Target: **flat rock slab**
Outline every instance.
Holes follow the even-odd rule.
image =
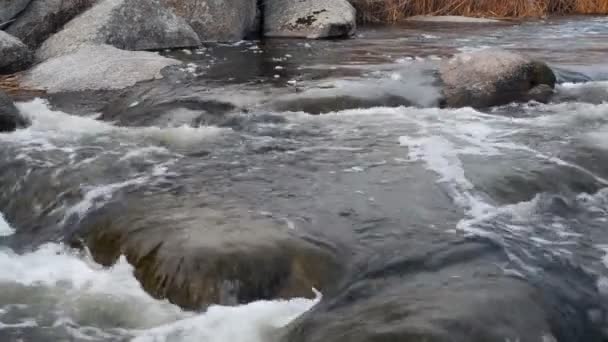
[[[44,60],[74,51],[84,44],[107,44],[125,50],[157,50],[169,48],[190,47],[200,45],[200,40],[187,22],[162,5],[158,0],[103,0],[67,24],[64,29],[47,40],[36,53],[37,60]]]
[[[181,64],[177,60],[166,58],[151,52],[142,52],[126,51],[105,45],[96,46],[86,45],[72,53],[47,60],[27,72],[21,79],[21,84],[28,88],[45,90],[51,93],[88,90],[107,90],[127,88],[137,83],[162,77],[161,70],[167,66]]]
[[[482,23],[503,23],[504,21],[488,18],[482,18],[459,16],[414,16],[407,19],[409,21],[427,22],[446,23],[457,23],[468,24],[472,23],[477,24]]]
[[[160,0],[188,22],[203,41],[238,41],[259,30],[259,13],[257,0]]]
[[[65,24],[84,11],[92,6],[98,0],[34,0],[10,25],[6,30],[10,34],[20,39],[32,49],[36,49],[47,39],[53,34],[59,31]]]
[[[0,24],[2,24],[9,21],[26,8],[31,1],[32,0],[0,0]]]
[[[265,16],[264,19],[264,35],[268,37],[281,37],[308,38],[312,39],[325,38],[347,37],[353,35],[356,29],[356,10],[347,0],[335,0],[331,1],[319,0],[269,0],[264,3]]]
[[[3,31],[0,31],[0,74],[8,74],[23,70],[31,64],[33,60],[33,55],[30,49],[22,42],[18,38],[14,37]]]

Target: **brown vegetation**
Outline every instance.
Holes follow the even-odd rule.
[[[45,91],[36,89],[32,89],[24,88],[20,85],[19,78],[19,74],[14,74],[10,75],[0,75],[0,90],[8,94],[18,100],[29,99],[37,96],[41,96],[45,94]]]
[[[608,0],[350,0],[358,10],[360,22],[396,22],[410,16],[421,15],[457,15],[477,17],[510,18],[531,17],[540,17],[548,15],[587,14],[608,14]]]

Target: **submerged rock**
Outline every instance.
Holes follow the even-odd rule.
[[[26,8],[31,1],[32,0],[0,0],[0,24],[3,24],[9,21]]]
[[[23,70],[31,64],[33,60],[33,55],[26,45],[24,44],[18,39],[10,35],[3,31],[0,31],[0,74],[8,74]]]
[[[5,92],[0,91],[0,132],[10,132],[15,130],[18,128],[26,127],[28,125],[28,121],[24,118],[14,104],[10,97],[4,93]]]
[[[528,58],[519,54],[498,50],[485,50],[476,52],[458,54],[450,60],[443,62],[440,67],[440,77],[443,83],[443,93],[446,104],[450,107],[486,107],[507,104],[511,102],[525,102],[531,100],[545,102],[549,100],[556,82],[556,78],[553,72],[545,63]]]
[[[122,93],[120,97],[108,101],[100,111],[102,115],[98,119],[111,122],[116,125],[131,126],[179,127],[184,125],[196,127],[203,125],[221,125],[226,119],[226,114],[237,110],[236,106],[228,102],[220,101],[200,87],[177,88],[164,86],[163,80],[158,82],[149,82],[133,87]]]
[[[151,52],[143,52],[125,51],[106,45],[87,45],[69,54],[50,59],[36,66],[25,74],[20,81],[23,86],[34,89],[42,89],[51,93],[88,90],[105,90],[126,88],[140,82],[162,77],[161,70],[167,66],[181,64],[177,60],[166,58]]]
[[[107,206],[84,220],[82,234],[96,261],[106,265],[112,265],[122,253],[135,268],[135,275],[148,292],[158,298],[165,298],[184,308],[198,310],[212,304],[233,305],[247,303],[255,300],[314,296],[312,288],[325,289],[341,276],[341,267],[333,250],[324,245],[299,237],[284,223],[262,215],[257,215],[235,204],[230,204],[228,208],[216,209],[190,196],[161,195],[139,200],[133,198],[125,208],[125,202]]]
[[[34,0],[5,31],[19,38],[27,45],[33,49],[37,48],[54,33],[58,32],[65,24],[84,11],[92,6],[98,0]]]
[[[353,35],[356,29],[356,10],[347,0],[335,0],[331,1],[317,0],[270,0],[264,2],[264,34],[268,37],[291,37],[310,38],[314,39],[321,38],[347,37]]]
[[[315,341],[350,342],[392,341],[473,342],[499,342],[510,341],[533,342],[555,342],[559,341],[580,342],[601,341],[601,333],[590,325],[584,306],[578,307],[574,303],[581,300],[565,295],[569,290],[565,282],[552,289],[542,288],[522,278],[505,274],[503,267],[508,263],[506,255],[495,244],[471,241],[463,241],[436,246],[431,250],[409,255],[406,251],[393,261],[369,267],[366,271],[352,275],[351,280],[334,294],[325,295],[321,303],[288,326],[283,334],[281,342],[311,342]],[[597,299],[597,293],[588,295]]]
[[[64,29],[50,38],[41,46],[36,55],[38,60],[44,60],[71,52],[86,44],[107,44],[125,50],[154,50],[172,48],[198,46],[200,42],[198,36],[186,22],[164,6],[157,0],[103,0],[67,24]]]
[[[173,9],[175,13],[187,20],[187,21],[203,41],[238,41],[259,30],[258,9],[257,0],[162,0],[166,5]]]
[[[411,106],[412,102],[403,97],[389,94],[373,97],[354,96],[338,94],[329,94],[325,96],[313,97],[308,97],[304,96],[300,97],[294,96],[287,99],[282,99],[272,104],[272,108],[279,111],[289,111],[296,112],[300,111],[311,114],[321,114],[334,112],[351,109],[356,109],[378,107],[388,107]]]

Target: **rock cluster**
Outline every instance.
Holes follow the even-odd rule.
[[[354,9],[347,0],[337,0],[330,3],[316,0],[293,0],[264,2],[261,6],[257,0],[179,0],[1,0],[0,5],[0,30],[0,74],[9,74],[25,70],[35,61],[38,65],[24,76],[25,84],[50,92],[81,90],[115,89],[132,85],[131,81],[122,82],[111,77],[104,81],[95,76],[104,74],[113,75],[120,71],[126,80],[142,81],[157,77],[165,66],[175,64],[173,60],[149,53],[124,51],[152,51],[168,49],[200,47],[202,41],[237,41],[263,33],[270,37],[280,36],[318,38],[348,37],[354,33],[356,25],[356,15]],[[71,75],[54,80],[47,76],[62,73],[69,67]],[[126,50],[115,55],[109,53],[112,48]],[[114,67],[125,60],[129,62],[129,67]],[[75,63],[76,68],[66,65],[62,68],[59,63]]]

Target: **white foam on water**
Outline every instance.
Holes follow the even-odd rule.
[[[25,116],[31,120],[32,124],[30,128],[12,133],[17,135],[21,134],[25,135],[39,132],[52,133],[69,132],[73,134],[97,134],[106,133],[114,129],[112,125],[106,122],[95,120],[97,113],[92,113],[88,116],[77,116],[50,109],[48,102],[45,100],[37,98],[29,102],[17,103],[16,106]]]
[[[596,122],[608,119],[608,103],[597,104],[573,102],[566,102],[564,103],[544,104],[524,105],[522,108],[533,115],[529,117],[521,118],[510,118],[513,123],[534,127],[545,128],[566,127],[574,125],[579,125],[586,122]]]
[[[162,128],[156,127],[135,128],[119,127],[107,122],[96,120],[97,112],[87,116],[77,116],[58,111],[52,110],[46,100],[40,99],[35,99],[29,102],[17,103],[17,106],[24,115],[31,120],[32,124],[30,127],[8,134],[3,135],[1,139],[15,141],[27,144],[35,144],[38,148],[55,149],[62,148],[57,145],[87,137],[94,137],[99,141],[106,139],[114,139],[123,140],[133,144],[133,138],[139,137],[162,146],[181,148],[196,146],[207,139],[215,137],[224,132],[231,131],[230,129],[204,126],[198,127],[187,126]]]
[[[588,142],[592,146],[604,150],[608,150],[608,125],[604,125],[596,130],[587,133],[584,138],[586,142]]]
[[[64,315],[73,321],[80,323],[90,323],[95,315],[102,317],[107,313],[119,315],[113,318],[125,326],[134,328],[149,327],[190,316],[168,302],[156,300],[145,293],[133,275],[133,268],[122,258],[114,267],[105,269],[93,262],[88,258],[77,255],[58,244],[47,244],[32,252],[19,255],[8,249],[0,249],[0,292],[3,287],[21,285],[21,291],[12,290],[12,298],[0,297],[4,305],[19,304],[34,311],[36,305],[54,303],[52,309],[42,307],[46,314],[60,313],[57,319],[64,319]],[[38,297],[31,298],[33,293],[38,293]],[[42,303],[37,301],[47,298]],[[11,299],[13,303],[5,303]]]
[[[75,215],[79,218],[81,218],[92,209],[98,208],[102,206],[110,200],[115,192],[121,189],[132,185],[143,184],[149,181],[149,177],[142,176],[140,177],[117,183],[93,186],[84,189],[86,191],[83,197],[80,201],[73,205],[65,212],[62,224]]]
[[[6,221],[2,213],[0,213],[0,237],[7,236],[9,236],[15,233],[15,231]]]
[[[321,299],[319,294],[316,299],[312,300],[299,298],[285,301],[260,301],[237,307],[228,307],[216,306],[209,308],[207,313],[142,332],[132,342],[166,342],[181,341],[195,342],[199,341],[212,342],[225,342],[229,341],[240,342],[268,342],[276,331],[311,308]]]
[[[572,256],[572,250],[580,243],[581,235],[572,230],[568,221],[557,215],[550,217],[544,214],[553,199],[549,196],[538,195],[530,200],[506,205],[495,204],[482,188],[477,188],[467,174],[466,157],[470,157],[477,162],[491,156],[499,160],[509,159],[513,153],[519,158],[526,158],[566,168],[573,168],[592,177],[601,184],[608,184],[606,179],[577,165],[537,150],[535,146],[529,147],[521,136],[528,132],[537,133],[539,117],[513,118],[481,113],[469,108],[451,110],[402,108],[378,108],[335,113],[336,117],[347,115],[375,116],[384,115],[381,119],[386,127],[398,120],[408,122],[409,133],[399,136],[399,144],[407,148],[408,161],[420,163],[438,176],[437,181],[457,205],[463,209],[465,216],[457,225],[458,230],[467,234],[488,237],[504,245],[516,244],[523,246],[533,245],[543,250],[548,250],[555,255]],[[582,115],[576,112],[582,107],[601,111],[605,110],[602,105],[576,104],[574,112],[567,113],[573,118]],[[551,120],[552,125],[561,127],[569,125],[570,120],[550,115],[540,120]],[[532,273],[535,268],[525,264],[525,258],[521,255],[511,254],[511,259]],[[588,114],[593,121],[600,117],[599,113]],[[588,211],[593,211],[588,201],[582,205]],[[589,195],[594,198],[601,194]],[[524,255],[527,251],[519,249]]]
[[[487,210],[487,206],[472,193],[474,186],[466,177],[464,168],[458,156],[458,153],[451,142],[445,138],[440,136],[425,136],[418,138],[413,138],[405,136],[400,136],[399,141],[401,146],[408,147],[409,154],[409,159],[413,161],[422,161],[426,163],[427,167],[437,173],[440,177],[438,182],[446,184],[449,188],[450,194],[455,202],[460,206],[466,208],[470,211],[480,214]]]
[[[315,300],[301,299],[256,302],[236,307],[213,306],[203,313],[185,312],[168,302],[154,299],[145,292],[133,275],[133,267],[122,257],[113,268],[103,268],[91,261],[89,257],[72,252],[59,244],[47,244],[34,251],[19,255],[8,249],[0,249],[0,329],[35,328],[49,330],[62,328],[75,338],[86,340],[115,340],[131,336],[137,342],[196,342],[200,341],[213,342],[268,342],[268,338],[278,329],[308,310],[320,300],[320,294]],[[31,318],[22,319],[18,322],[3,322],[5,315],[13,307],[32,314]],[[3,296],[2,292],[8,286],[11,290],[11,296]]]
[[[194,127],[183,125],[184,126],[163,128],[155,127],[149,127],[137,129],[137,134],[151,138],[161,145],[177,148],[184,148],[201,146],[200,144],[223,133],[232,131],[231,129],[208,126]]]
[[[593,81],[589,82],[585,82],[577,83],[568,82],[556,85],[556,90],[561,91],[559,90],[576,89],[602,88],[608,90],[608,81]]]
[[[38,325],[35,320],[29,319],[22,321],[18,323],[11,323],[9,324],[0,322],[0,330],[10,328],[20,328],[35,327]]]

